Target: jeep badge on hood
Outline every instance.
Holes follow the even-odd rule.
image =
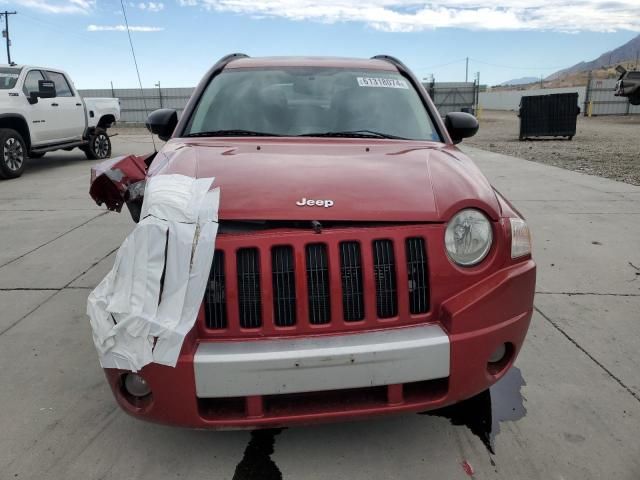
[[[315,206],[329,208],[334,205],[334,201],[329,199],[325,200],[319,200],[307,199],[303,197],[302,199],[296,202],[296,205],[301,206]]]

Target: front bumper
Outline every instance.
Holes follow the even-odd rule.
[[[218,342],[193,342],[194,348],[184,348],[175,368],[150,363],[140,372],[150,385],[153,394],[141,400],[129,397],[121,385],[124,372],[113,369],[104,370],[117,400],[124,410],[138,417],[167,424],[201,428],[242,428],[267,427],[366,417],[388,413],[430,410],[458,402],[481,392],[501,378],[514,361],[521,347],[531,319],[535,284],[535,264],[529,260],[500,270],[440,304],[436,323],[359,333],[320,336],[312,338]],[[501,344],[507,344],[507,357],[499,364],[489,364],[489,357]]]

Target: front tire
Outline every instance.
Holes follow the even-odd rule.
[[[27,158],[27,151],[25,143],[21,135],[16,130],[5,128],[0,129],[0,178],[16,178],[21,176],[26,166]]]
[[[629,101],[631,105],[637,106],[640,105],[640,90],[639,90],[629,97]]]
[[[88,145],[81,147],[87,158],[91,160],[98,160],[105,159],[110,157],[112,148],[110,139],[105,130],[99,129],[90,135]]]

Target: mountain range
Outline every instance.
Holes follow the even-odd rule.
[[[580,72],[584,72],[599,69],[605,67],[614,66],[619,63],[632,61],[636,59],[640,56],[640,34],[630,41],[615,49],[604,53],[594,60],[588,61],[583,61],[568,68],[560,70],[552,74],[545,79],[549,81],[559,79],[568,75]]]
[[[518,78],[506,81],[501,83],[500,86],[514,86],[530,84],[539,81],[539,78],[535,77],[520,77],[522,78]]]

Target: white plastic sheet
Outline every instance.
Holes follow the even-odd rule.
[[[159,175],[147,181],[140,222],[118,250],[113,268],[89,295],[87,309],[93,332],[93,339],[103,368],[116,368],[135,371],[152,362],[175,367],[184,339],[194,325],[204,293],[214,253],[218,224],[219,189],[210,190],[215,178],[195,179],[181,175]]]

